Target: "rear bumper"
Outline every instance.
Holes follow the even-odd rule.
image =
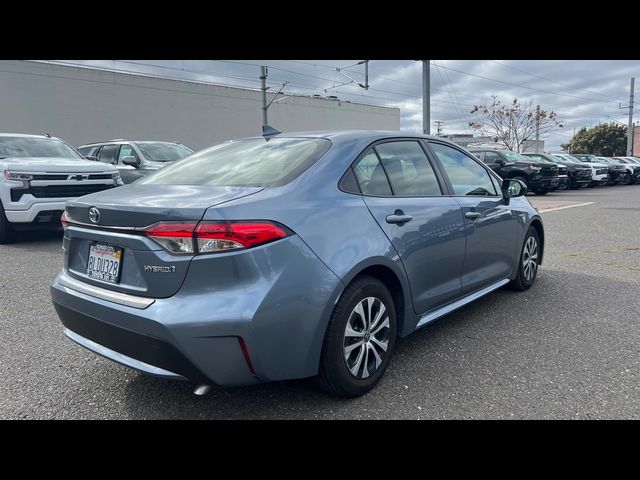
[[[92,351],[117,362],[149,374],[163,377],[224,386],[248,385],[268,381],[302,378],[316,374],[325,329],[334,304],[342,289],[342,283],[308,248],[298,237],[294,236],[236,255],[235,271],[245,273],[243,282],[236,278],[221,282],[204,281],[198,270],[207,270],[210,279],[211,266],[205,261],[193,262],[181,290],[174,297],[156,299],[147,306],[108,297],[110,290],[100,289],[84,289],[66,281],[70,277],[64,272],[59,273],[51,287],[52,300],[69,338]],[[254,372],[250,368],[239,342],[240,338],[244,341]]]

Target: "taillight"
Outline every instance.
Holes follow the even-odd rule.
[[[62,215],[60,220],[64,231],[65,230],[66,230],[71,219],[66,210],[65,210]]]
[[[270,222],[244,222],[240,223],[230,222],[221,223],[215,222],[204,222],[199,224],[196,230],[196,236],[199,253],[211,253],[234,249],[248,248],[270,242],[288,236],[288,233],[282,228]]]
[[[145,230],[145,234],[161,245],[168,252],[178,254],[204,254],[222,252],[230,250],[245,249],[264,244],[291,235],[290,231],[284,227],[274,223],[265,221],[252,221],[250,222],[202,222],[198,224],[194,223],[163,223],[157,224]]]
[[[196,223],[177,223],[162,223],[154,225],[145,231],[146,235],[153,239],[165,249],[171,253],[180,254],[194,254],[194,244],[193,237]]]

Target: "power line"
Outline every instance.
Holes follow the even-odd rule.
[[[460,73],[474,77],[479,78],[514,87],[523,88],[530,90],[553,95],[561,96],[594,102],[611,103],[613,102],[597,99],[592,99],[566,94],[553,92],[551,91],[539,89],[519,84],[510,83],[476,74],[471,73],[448,67],[440,67],[442,68]]]
[[[536,74],[523,70],[514,67],[495,60],[489,60],[492,62],[522,73],[523,73],[545,80],[570,88],[574,90],[584,91],[592,94],[604,96],[612,99],[617,101],[617,97],[612,97],[612,96],[591,91],[590,90],[577,88],[565,83],[561,82]]]

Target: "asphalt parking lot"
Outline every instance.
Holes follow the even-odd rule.
[[[22,242],[0,247],[0,419],[269,419],[428,419],[545,419],[640,418],[640,185],[608,187],[528,197],[542,212],[546,230],[545,260],[534,287],[525,293],[500,290],[398,342],[396,353],[385,376],[376,389],[359,399],[341,400],[324,395],[308,380],[277,383],[244,388],[216,389],[203,398],[192,395],[190,385],[148,377],[90,353],[66,339],[50,301],[49,284],[62,262],[61,232],[29,233]]]

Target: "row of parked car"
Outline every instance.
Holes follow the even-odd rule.
[[[136,180],[175,161],[190,155],[193,151],[184,145],[174,142],[113,140],[82,145],[76,149],[63,140],[47,135],[0,133],[0,244],[10,241],[16,231],[59,225],[65,202],[70,199],[116,187]]]
[[[518,179],[525,183],[530,191],[540,195],[556,190],[620,184],[624,185],[640,183],[640,158],[628,156],[610,157],[601,157],[591,154],[545,153],[525,153],[521,154],[510,150],[491,148],[471,148],[471,152],[504,179]]]
[[[62,140],[48,135],[32,135],[0,133],[0,171],[4,173],[0,178],[0,244],[8,241],[14,231],[41,227],[49,225],[57,226],[66,200],[133,182],[193,153],[190,148],[177,142],[155,141],[138,141],[119,139],[85,144],[75,148]],[[573,189],[592,186],[640,183],[640,159],[636,157],[599,157],[589,154],[545,153],[520,153],[493,147],[471,148],[471,152],[502,178],[522,181],[530,191],[540,195],[559,189]]]

